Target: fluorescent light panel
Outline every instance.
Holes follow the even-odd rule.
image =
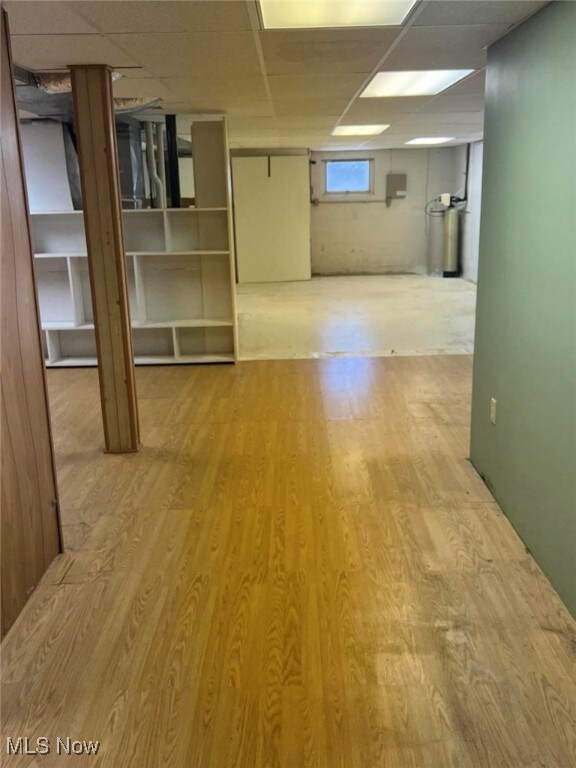
[[[423,137],[419,138],[414,138],[404,143],[407,145],[435,145],[447,143],[455,140],[455,137]]]
[[[378,135],[390,127],[390,124],[382,124],[378,125],[350,125],[338,126],[332,131],[332,135],[337,136],[361,136]]]
[[[396,97],[434,95],[438,94],[473,72],[472,69],[455,69],[451,70],[412,71],[398,72],[378,72],[360,96],[366,98]]]
[[[402,23],[417,0],[260,0],[261,15],[265,29],[345,27],[365,27],[398,25]]]

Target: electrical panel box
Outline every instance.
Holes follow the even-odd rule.
[[[386,199],[388,200],[405,198],[407,194],[407,174],[403,173],[388,173],[386,179]]]

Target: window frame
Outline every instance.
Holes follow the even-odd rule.
[[[332,198],[336,197],[373,196],[375,192],[375,160],[373,157],[367,158],[355,158],[350,157],[348,158],[322,159],[322,166],[323,170],[322,177],[323,196]],[[357,163],[359,162],[367,162],[369,169],[369,188],[365,190],[352,190],[342,191],[344,190],[332,191],[328,190],[328,163]]]

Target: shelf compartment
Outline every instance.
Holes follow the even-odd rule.
[[[93,324],[94,318],[88,264],[87,260],[69,259],[72,290],[72,298],[74,305],[74,315],[77,326],[83,326]],[[139,318],[136,296],[135,269],[132,258],[127,258],[127,281],[131,316]]]
[[[86,329],[72,329],[70,330],[51,330],[47,331],[47,342],[49,363],[53,365],[79,364],[76,362],[70,362],[82,359],[87,359],[91,361],[95,364],[96,358],[96,342],[94,330]]]
[[[181,318],[198,319],[203,317],[203,302],[200,257],[189,255],[139,256],[139,265],[144,291],[145,317],[142,322],[166,322],[175,321]]]
[[[55,214],[51,213],[40,213],[32,214],[34,252],[46,256],[51,253],[58,254],[79,254],[86,253],[87,248],[84,230],[83,215],[81,211],[72,211],[68,213]]]
[[[123,223],[125,246],[127,252],[165,252],[167,247],[164,229],[164,211],[156,209],[124,212]]]
[[[216,355],[233,355],[234,346],[233,327],[209,327],[203,328],[181,327],[175,330],[176,348],[176,356],[180,359],[191,358],[195,356]]]
[[[166,220],[167,246],[170,252],[181,251],[229,251],[229,244],[227,225],[227,212],[215,210],[185,209],[168,209],[165,214]]]
[[[214,319],[230,317],[234,317],[234,310],[232,292],[229,257],[201,256],[202,289],[203,295],[204,317],[208,319]]]
[[[147,328],[137,327],[132,329],[133,346],[135,359],[138,363],[141,357],[166,357],[174,359],[174,348],[172,328]]]
[[[62,258],[36,261],[34,267],[37,284],[43,287],[38,292],[40,315],[45,326],[52,323],[61,324],[74,324],[75,320],[74,307],[71,292],[70,277],[67,258]]]

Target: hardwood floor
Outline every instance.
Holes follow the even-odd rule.
[[[22,736],[100,740],[99,755],[72,759],[69,764],[117,768],[513,768],[569,768],[576,765],[576,626],[467,460],[471,362],[468,356],[254,362],[230,367],[139,368],[137,375],[144,448],[138,455],[103,455],[96,370],[51,370],[49,380],[67,553],[52,565],[2,646],[3,767],[68,765],[63,756],[6,756],[5,738]]]

